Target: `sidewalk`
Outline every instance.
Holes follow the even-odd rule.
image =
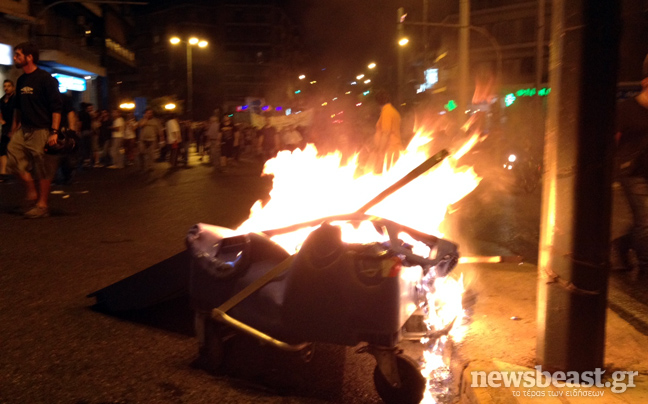
[[[536,337],[536,310],[537,266],[529,264],[483,264],[471,265],[465,264],[456,269],[464,274],[467,297],[469,301],[466,305],[471,319],[463,340],[455,344],[455,355],[462,364],[461,397],[462,403],[614,403],[648,403],[648,337],[637,330],[611,310],[607,311],[605,367],[603,382],[610,381],[612,372],[619,370],[640,372],[634,379],[635,387],[628,387],[625,392],[614,394],[610,388],[583,387],[579,386],[559,388],[551,386],[546,388],[506,387],[472,387],[471,372],[476,371],[535,371]]]

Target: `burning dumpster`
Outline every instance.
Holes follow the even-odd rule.
[[[426,382],[415,361],[401,354],[398,345],[402,337],[401,328],[414,312],[426,304],[426,290],[421,283],[424,278],[428,280],[445,276],[456,266],[459,256],[456,244],[385,219],[368,215],[364,212],[445,158],[448,153],[442,152],[432,157],[365,205],[356,213],[334,216],[282,228],[255,233],[237,234],[232,230],[204,224],[196,224],[187,235],[187,247],[192,259],[189,292],[195,320],[201,358],[213,368],[219,366],[223,352],[223,337],[231,330],[249,335],[264,343],[283,350],[301,353],[305,359],[309,358],[313,341],[348,346],[366,343],[359,351],[373,354],[377,363],[374,373],[375,386],[382,399],[388,403],[419,403],[423,397]],[[296,254],[291,255],[270,238],[302,230],[310,231]]]
[[[179,296],[189,296],[202,363],[217,369],[223,357],[224,340],[234,334],[246,334],[266,345],[298,354],[306,360],[311,359],[313,343],[329,343],[344,346],[365,345],[356,351],[369,353],[375,357],[374,379],[376,390],[386,403],[417,403],[429,393],[433,370],[438,368],[438,352],[461,310],[461,291],[442,286],[457,263],[459,255],[456,244],[444,239],[439,228],[450,206],[475,188],[480,180],[470,167],[457,167],[456,163],[479,139],[475,134],[450,158],[445,150],[429,158],[431,138],[421,131],[411,142],[404,154],[390,170],[378,176],[371,173],[358,178],[353,164],[341,165],[341,154],[320,156],[312,145],[292,153],[283,152],[266,163],[263,174],[274,176],[270,200],[262,205],[260,200],[252,207],[250,217],[236,230],[200,223],[192,227],[186,238],[187,250],[87,296],[97,298],[97,307],[108,312],[120,312],[148,307]],[[403,326],[415,311],[424,314],[426,331],[417,335],[428,349],[424,366],[403,355],[398,345],[405,335]],[[440,291],[450,291],[452,298],[439,298]],[[368,202],[361,198],[368,194],[378,195]],[[440,300],[452,303],[440,305]]]

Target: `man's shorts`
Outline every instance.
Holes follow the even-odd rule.
[[[8,156],[7,164],[9,172],[17,174],[27,172],[31,172],[36,179],[52,179],[55,175],[58,163],[58,156],[47,155],[44,151],[47,140],[50,134],[48,129],[34,129],[24,130],[22,128],[14,132],[9,143],[7,156]]]

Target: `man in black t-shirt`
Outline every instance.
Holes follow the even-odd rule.
[[[57,144],[62,108],[62,102],[57,80],[36,65],[39,59],[39,50],[33,43],[25,42],[14,47],[14,62],[16,67],[23,69],[24,74],[17,79],[14,119],[10,135],[11,139],[8,149],[8,168],[22,179],[26,187],[26,208],[25,217],[30,218],[45,217],[49,215],[48,198],[52,179],[55,173],[58,161],[45,154],[45,145],[53,146]],[[38,190],[34,180],[38,179]]]
[[[639,269],[643,271],[648,270],[648,57],[645,58],[643,72],[642,91],[637,97],[622,101],[617,107],[617,132],[616,169],[619,181],[623,188],[633,215],[633,227],[631,237],[631,245],[636,253]],[[623,255],[627,251],[619,251]]]

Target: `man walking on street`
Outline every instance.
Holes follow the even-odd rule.
[[[154,117],[152,109],[147,108],[142,119],[138,122],[138,126],[140,129],[140,155],[142,163],[142,169],[147,170],[153,170],[154,155],[158,142],[162,135],[162,126],[158,119]]]
[[[124,155],[122,151],[125,129],[125,122],[120,111],[116,109],[113,109],[111,115],[113,119],[111,128],[112,132],[111,141],[111,151],[112,165],[108,166],[108,168],[124,168]]]
[[[171,168],[173,169],[177,168],[178,153],[180,145],[181,139],[181,132],[180,125],[174,114],[170,118],[166,123],[166,137],[167,135],[166,143],[170,150],[170,160]]]
[[[622,262],[626,265],[626,269],[631,269],[627,248],[630,247],[635,250],[638,266],[641,271],[648,271],[648,55],[644,61],[643,69],[642,90],[636,97],[625,100],[617,105],[617,130],[616,171],[617,177],[626,195],[633,217],[633,226],[630,237],[630,246],[618,246]]]
[[[48,198],[52,179],[55,173],[57,160],[45,154],[45,145],[55,146],[57,142],[62,108],[62,102],[57,80],[36,65],[39,59],[39,49],[28,41],[14,47],[14,62],[16,67],[23,69],[24,73],[17,81],[14,119],[10,135],[11,139],[8,149],[8,169],[19,176],[26,186],[26,207],[25,218],[37,218],[49,216]],[[37,191],[35,180],[40,183]]]

